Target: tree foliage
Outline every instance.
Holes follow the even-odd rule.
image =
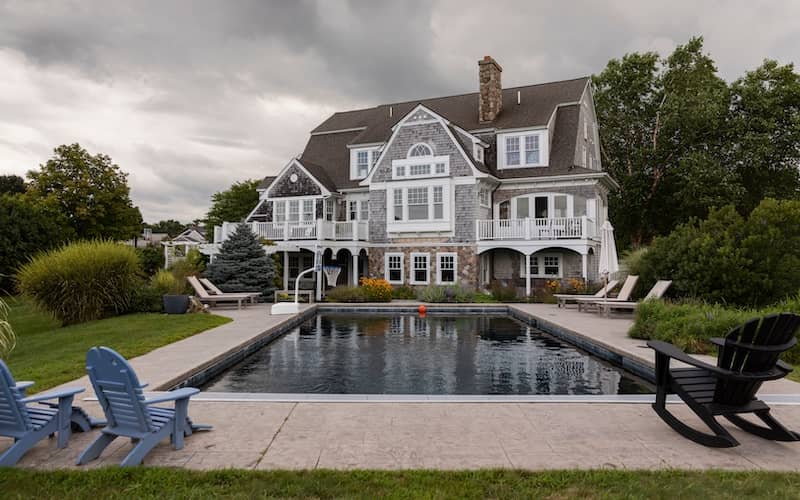
[[[657,237],[647,251],[630,271],[639,275],[646,288],[658,279],[673,279],[672,292],[682,297],[698,298],[713,303],[726,303],[747,306],[761,306],[771,304],[797,293],[800,280],[800,201],[765,199],[745,218],[731,205],[713,210],[706,220],[694,219],[679,226],[667,237]]]
[[[189,225],[172,219],[164,220],[151,224],[145,223],[142,227],[151,229],[155,233],[164,233],[168,234],[170,238],[174,238],[184,231]]]
[[[28,172],[29,182],[28,195],[34,200],[61,212],[78,237],[83,239],[104,238],[123,240],[139,234],[142,224],[140,211],[132,204],[126,174],[104,154],[92,155],[76,143],[71,145],[63,145],[56,148],[54,156],[37,170]]]
[[[216,225],[220,225],[224,222],[242,222],[246,217],[255,207],[259,199],[259,195],[256,189],[260,181],[255,180],[244,180],[246,181],[237,182],[224,191],[218,192],[212,195],[212,205],[207,214],[206,219],[207,227],[212,228]]]
[[[247,224],[239,224],[237,228],[221,246],[220,252],[208,266],[205,275],[222,290],[227,292],[244,291],[261,292],[265,295],[269,294],[274,288],[275,267],[273,259],[266,254],[263,247]]]
[[[22,177],[15,175],[2,175],[0,178],[0,195],[7,194],[19,194],[24,193],[26,188],[24,180]]]
[[[645,244],[655,236],[667,234],[679,224],[693,217],[706,217],[709,209],[733,202],[740,213],[747,215],[765,195],[783,199],[797,197],[800,189],[797,166],[800,161],[800,79],[791,65],[780,66],[773,61],[765,61],[761,67],[728,86],[718,75],[713,60],[703,52],[703,38],[693,38],[664,59],[654,52],[628,54],[621,59],[612,59],[603,72],[594,77],[595,99],[602,144],[602,156],[605,168],[620,185],[620,189],[610,194],[610,215],[623,246]]]
[[[34,203],[22,196],[0,195],[0,294],[14,292],[13,278],[19,266],[38,253],[57,246],[74,236],[74,233],[60,213],[43,205]]]

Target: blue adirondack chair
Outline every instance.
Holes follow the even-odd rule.
[[[189,398],[200,391],[195,388],[184,388],[168,392],[150,399],[145,399],[142,389],[147,386],[140,383],[134,371],[125,358],[115,351],[106,347],[93,347],[88,351],[86,359],[87,371],[96,395],[108,422],[98,438],[86,448],[77,460],[79,466],[99,457],[103,450],[118,436],[128,437],[135,443],[134,447],[122,462],[122,466],[140,465],[144,458],[159,442],[168,436],[175,450],[183,448],[184,437],[198,430],[210,430],[211,426],[194,424],[188,417]],[[174,408],[157,407],[153,405],[174,400]]]
[[[59,448],[66,448],[71,433],[74,395],[84,391],[81,387],[70,388],[25,398],[25,391],[33,382],[15,382],[6,364],[0,359],[0,435],[14,438],[14,444],[0,455],[0,466],[14,466],[39,440],[57,433]],[[54,405],[45,404],[31,405],[27,403],[37,403],[57,399],[58,403]]]

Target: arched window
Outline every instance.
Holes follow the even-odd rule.
[[[418,143],[410,148],[407,156],[408,158],[415,157],[433,156],[433,152],[429,146],[423,143]]]

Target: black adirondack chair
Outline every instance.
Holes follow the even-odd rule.
[[[671,344],[660,341],[650,341],[646,344],[656,351],[656,400],[653,407],[657,414],[676,431],[687,438],[709,447],[732,447],[740,444],[714,417],[722,416],[745,431],[766,439],[781,441],[800,441],[800,434],[790,431],[770,415],[770,408],[755,396],[763,382],[783,378],[793,368],[779,359],[779,355],[798,343],[795,334],[800,326],[800,315],[781,313],[753,319],[733,329],[723,338],[714,338],[710,341],[719,347],[717,366],[705,363],[690,356]],[[678,419],[666,409],[666,395],[676,393],[714,433],[699,432]],[[756,424],[739,416],[744,413],[754,413],[767,427]],[[669,368],[670,358],[692,366],[692,368]]]

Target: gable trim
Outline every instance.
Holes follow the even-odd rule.
[[[330,195],[330,191],[314,176],[307,170],[297,158],[295,158],[285,165],[276,176],[272,183],[266,191],[266,197],[271,198],[269,191],[275,184],[278,180],[282,178],[291,166],[295,165],[319,187],[322,195]]]

